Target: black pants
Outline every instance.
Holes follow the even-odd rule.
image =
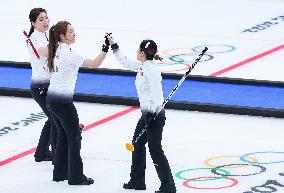
[[[86,178],[83,173],[83,165],[82,160],[80,155],[81,143],[81,132],[79,126],[79,120],[76,108],[72,102],[65,103],[57,102],[59,101],[47,98],[48,107],[52,113],[53,119],[57,126],[58,134],[56,150],[55,158],[54,162],[53,179],[55,181],[67,179],[69,184],[79,184],[87,179]]]
[[[39,84],[37,85],[31,85],[31,94],[34,99],[39,105],[45,114],[48,118],[48,120],[46,121],[41,133],[36,151],[34,156],[40,158],[44,158],[51,155],[50,154],[49,150],[49,146],[51,143],[52,153],[52,157],[54,157],[55,153],[56,146],[57,130],[55,125],[52,119],[50,111],[47,108],[46,99],[48,87],[48,84]]]
[[[172,191],[172,193],[176,191],[175,185],[169,164],[161,145],[163,128],[165,124],[165,112],[163,109],[159,114],[153,122],[150,125],[147,130],[140,138],[134,146],[134,150],[132,153],[132,160],[131,173],[130,175],[131,179],[131,183],[136,187],[143,186],[145,183],[146,156],[146,149],[145,145],[148,141],[148,145],[151,157],[153,161],[159,178],[161,182],[160,190],[168,192]],[[135,132],[133,137],[133,141],[134,141],[146,124],[144,119],[142,115],[137,124]]]

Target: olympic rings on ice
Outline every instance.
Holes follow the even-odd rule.
[[[238,184],[238,180],[231,177],[244,177],[248,176],[257,175],[266,172],[266,167],[261,166],[265,164],[284,163],[284,152],[270,151],[263,151],[261,152],[255,152],[249,153],[239,156],[218,156],[209,158],[204,161],[204,164],[208,167],[198,168],[192,168],[180,171],[174,175],[179,179],[184,180],[183,185],[188,188],[197,189],[215,190],[219,189],[223,189],[232,187]],[[192,174],[195,171],[210,171],[211,173],[207,176],[194,177],[190,177],[186,176],[186,173]],[[252,168],[253,170],[257,169],[257,171],[248,173],[249,169],[245,169],[246,173],[244,174],[235,174],[228,170],[238,170],[245,167]],[[259,161],[262,155],[270,155],[277,155],[277,160],[269,161]],[[226,160],[231,159],[234,163],[223,164],[221,165],[211,163],[218,160],[224,162],[224,158]],[[232,182],[228,185],[222,185],[225,183],[221,183],[220,187],[218,187],[218,183],[216,183],[216,180],[224,180]],[[217,184],[214,188],[211,183],[208,186],[204,185],[202,186],[198,183],[206,183],[204,182],[214,182]],[[235,163],[241,161],[245,163]],[[279,155],[283,156],[283,159],[281,156],[279,159]],[[193,183],[199,184],[198,186]],[[284,176],[281,172],[281,176]],[[211,175],[214,174],[215,176]]]

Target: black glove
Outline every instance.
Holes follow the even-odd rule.
[[[106,34],[108,35],[104,36],[105,40],[105,42],[102,46],[102,51],[107,53],[109,49],[109,45],[110,45],[109,41],[107,37],[113,33],[108,33]]]
[[[102,51],[107,53],[109,49],[109,46],[108,46],[104,44],[102,46]]]
[[[108,46],[110,45],[109,41],[107,37],[111,35],[113,33],[107,33],[107,35],[105,35],[104,39],[105,37],[105,45]]]
[[[111,48],[112,50],[119,49],[119,47],[117,43],[115,43],[111,45]]]
[[[109,47],[110,44],[108,39],[106,35],[105,37],[105,45]]]
[[[154,120],[155,114],[154,114],[150,112],[146,112],[144,116],[144,120],[148,126],[150,125],[153,120]]]

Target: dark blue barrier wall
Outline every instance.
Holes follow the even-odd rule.
[[[259,109],[261,111],[268,110],[278,112],[282,112],[284,109],[284,86],[281,84],[275,84],[268,82],[262,82],[264,83],[242,80],[234,80],[230,79],[224,80],[202,77],[197,78],[186,79],[179,89],[173,97],[171,103],[181,107],[178,109],[197,110],[192,106],[189,105],[196,105],[218,107],[228,107],[236,109],[246,109],[255,110]],[[135,74],[131,73],[121,73],[118,71],[106,72],[87,70],[82,70],[79,74],[75,92],[77,96],[75,97],[81,101],[80,96],[87,97],[89,102],[96,102],[95,97],[101,98],[97,102],[103,102],[104,98],[115,99],[115,104],[120,104],[118,99],[123,99],[121,104],[125,104],[124,98],[131,101],[136,101],[136,103],[130,103],[128,105],[137,104],[137,95],[134,84],[135,78]],[[27,91],[30,86],[31,69],[27,68],[20,68],[2,64],[0,67],[0,87],[4,90],[17,91],[15,90]],[[178,82],[181,77],[179,76],[165,76],[163,79],[164,96],[166,97]],[[182,109],[182,104],[189,106]],[[250,114],[248,113],[237,113],[240,114]]]

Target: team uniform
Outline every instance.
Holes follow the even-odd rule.
[[[88,178],[83,174],[83,163],[80,155],[81,143],[81,132],[79,126],[79,120],[76,108],[73,103],[73,97],[79,68],[84,62],[84,58],[83,58],[71,49],[70,45],[60,42],[58,45],[54,60],[54,72],[51,73],[50,84],[47,95],[47,101],[48,107],[52,113],[53,119],[57,125],[58,135],[54,166],[53,175],[53,181],[60,181],[68,179],[68,183],[71,185],[81,184],[84,182],[88,182]]]
[[[56,143],[57,132],[50,113],[46,106],[46,95],[50,81],[50,76],[48,72],[47,63],[47,57],[42,56],[38,59],[32,47],[28,43],[28,49],[31,62],[32,71],[31,84],[31,94],[34,99],[40,106],[48,118],[42,130],[36,152],[35,153],[35,157],[36,161],[43,161],[51,158],[49,148],[50,143],[52,147],[52,154],[54,155]],[[42,47],[48,47],[48,38],[44,32],[40,32],[35,29],[33,33],[31,34],[30,39],[34,46],[37,51]]]
[[[161,182],[160,190],[166,192],[176,192],[175,185],[169,164],[161,145],[163,128],[164,127],[166,118],[164,109],[162,109],[155,119],[152,121],[147,130],[134,145],[134,150],[132,153],[132,163],[129,183],[126,185],[125,189],[134,189],[141,190],[146,189],[145,180],[146,158],[146,151],[145,144],[148,142],[149,151],[153,161],[159,178]],[[161,72],[156,68],[154,63],[152,60],[148,60],[143,63],[139,61],[129,61],[122,53],[119,49],[114,49],[113,52],[118,61],[126,68],[137,73],[135,83],[139,99],[142,115],[137,124],[133,138],[133,142],[145,126],[146,122],[145,118],[147,113],[157,113],[159,108],[161,108],[164,100],[161,81],[162,82]]]

